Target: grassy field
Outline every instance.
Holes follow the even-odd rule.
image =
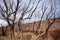
[[[14,32],[14,36],[12,36],[12,38],[11,38],[11,34],[8,31],[6,36],[2,36],[0,35],[0,40],[60,40],[60,19],[58,19],[54,23],[50,28],[47,35],[39,36],[39,37],[38,36],[39,34],[35,34],[31,32],[31,30],[32,28],[30,28],[30,27],[32,27],[32,25],[33,23],[30,23],[30,24],[25,24],[25,25],[23,25],[23,27],[27,28],[28,31],[28,26],[30,26],[29,28],[30,28],[28,32],[23,32],[23,35],[22,35],[22,32],[19,33],[19,32]],[[41,27],[41,32],[43,29],[42,27],[44,27],[46,25],[47,28],[47,25],[48,24],[47,21],[42,21],[42,23],[41,26],[43,26]],[[1,30],[0,30],[0,34],[1,34]],[[24,31],[26,31],[25,29]],[[37,24],[38,22],[36,23]],[[17,27],[17,26],[16,26]],[[1,28],[0,28],[1,29]],[[23,28],[24,29],[24,28]],[[36,29],[36,28],[35,28]],[[38,30],[39,31],[39,30]]]
[[[21,31],[20,33],[16,33],[15,31],[15,36],[12,37],[12,39],[11,38],[11,36],[10,35],[4,36],[0,36],[0,40],[47,40],[52,40],[53,38],[49,36],[50,37],[46,36],[40,36],[37,38],[38,35],[35,34],[30,32],[23,32],[23,37]],[[47,39],[48,38],[50,39]]]

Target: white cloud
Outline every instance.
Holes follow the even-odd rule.
[[[0,19],[0,28],[2,23],[3,26],[5,26],[7,25],[7,22],[4,20]]]

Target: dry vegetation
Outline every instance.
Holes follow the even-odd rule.
[[[23,40],[39,40],[43,40],[43,37],[39,37],[38,39],[35,38],[38,36],[32,33],[28,32],[25,33],[24,31],[23,36]],[[21,40],[21,32],[19,35],[15,33],[16,34],[14,38],[11,38],[14,40]],[[11,39],[7,37],[5,36],[0,36],[0,40],[11,40]],[[45,39],[44,38],[44,40],[45,40]],[[47,40],[48,40],[48,39],[47,38]]]
[[[48,33],[47,37],[46,35],[41,36],[37,38],[36,39],[37,35],[30,32],[24,32],[23,35],[23,40],[54,40],[53,35],[55,38],[55,35],[56,35],[57,38],[57,35],[59,34],[55,34],[53,32],[50,34]],[[0,40],[21,40],[21,32],[20,34],[16,33],[18,34],[14,33],[16,34],[14,38],[13,36],[12,39],[7,36],[0,36]],[[10,35],[9,34],[9,36],[10,36]],[[56,39],[56,40],[57,40],[58,39]]]
[[[39,31],[37,33],[33,33],[32,31],[27,32],[26,30],[25,31],[23,30],[23,38],[22,38],[22,31],[19,32],[19,31],[16,32],[16,31],[14,31],[14,36],[12,36],[12,39],[11,39],[11,35],[9,31],[6,33],[7,35],[6,36],[0,36],[0,40],[60,40],[60,19],[57,19],[55,22],[51,27],[47,33],[48,33],[38,37],[39,34]],[[42,22],[42,24],[46,22],[47,25],[47,21],[44,20],[44,22]],[[27,28],[29,28],[27,26],[24,26],[25,24],[23,26]],[[43,29],[40,32],[42,32]],[[29,23],[32,24],[32,23]],[[54,27],[56,27],[54,28]],[[27,25],[27,24],[26,25]],[[30,26],[30,25],[29,25]]]
[[[7,28],[3,28],[3,25],[1,24],[2,27],[0,28],[1,30],[0,30],[0,34],[1,36],[0,36],[0,40],[60,40],[60,36],[59,35],[60,35],[60,19],[57,20],[55,19],[55,13],[56,13],[56,1],[55,0],[51,0],[49,2],[50,5],[48,6],[45,4],[45,2],[42,2],[40,7],[39,7],[40,8],[39,11],[36,11],[41,1],[43,0],[38,0],[37,4],[35,5],[35,1],[34,0],[29,0],[29,3],[26,4],[23,2],[23,0],[17,0],[15,1],[15,0],[12,0],[8,2],[8,0],[4,0],[0,2],[3,2],[4,5],[3,5],[2,4],[0,5],[0,14],[3,18],[0,19],[4,19],[8,24]],[[39,19],[41,20],[43,19],[45,13],[46,14],[46,17],[45,18],[46,18],[46,21],[45,20],[44,21],[38,21],[37,23],[35,19],[33,23],[23,24],[24,22],[22,23],[22,21],[26,20],[26,19],[31,19],[33,15],[34,16],[33,14],[36,12],[37,12],[37,14],[39,15],[40,18]],[[17,15],[19,13],[18,17],[19,16],[19,18],[18,21],[16,22],[16,19],[18,18]],[[42,15],[40,15],[40,11],[42,11]],[[35,17],[34,18],[36,18],[37,15],[35,14]],[[28,15],[26,18],[24,18],[26,15]],[[50,18],[52,18],[53,17],[53,20],[52,19],[50,20]],[[30,8],[30,6],[32,7]],[[12,15],[14,16],[12,17]],[[33,4],[31,5],[31,4]],[[22,9],[20,10],[20,9]],[[9,29],[7,30],[7,29]],[[24,4],[24,5],[23,4]],[[35,5],[35,6],[34,6]],[[50,7],[49,6],[50,6]],[[30,8],[30,9],[29,8]],[[49,11],[48,11],[49,10]],[[46,14],[47,13],[47,14]],[[29,14],[29,15],[28,14]],[[40,16],[41,16],[41,17]],[[4,34],[5,33],[5,34]],[[2,36],[3,35],[3,36]]]

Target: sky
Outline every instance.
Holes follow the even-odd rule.
[[[25,22],[29,23],[28,22],[33,22],[34,20],[39,21],[40,20],[39,16],[40,18],[42,14],[41,11],[39,15],[37,15],[37,11],[39,11],[41,7],[42,2],[46,2],[46,4],[49,8],[50,7],[50,5],[49,0],[42,0],[39,5],[37,9],[34,14],[38,16],[35,18],[34,17],[36,16],[31,17],[33,18],[29,20],[29,19],[23,21]],[[57,7],[55,15],[56,18],[60,16],[60,0],[55,0],[56,2],[56,9]],[[42,20],[45,20],[46,18],[46,14],[44,14],[44,16]],[[48,12],[49,9],[46,11]],[[36,3],[35,2],[35,4],[36,4]],[[31,20],[32,20],[33,21],[31,21]]]
[[[60,16],[60,0],[56,0],[57,8],[56,16]]]
[[[39,4],[31,19],[24,20],[25,23],[28,23],[28,22],[33,22],[34,20],[39,21],[40,20],[39,17],[41,17],[42,14],[42,12],[40,11],[41,10],[41,6],[42,6],[43,2],[46,3],[47,6],[50,7],[50,3],[49,3],[49,0],[43,0]],[[56,1],[56,7],[57,9],[56,9],[56,13],[55,16],[56,18],[60,16],[60,0],[55,0]],[[2,25],[6,26],[7,25],[7,22],[4,20],[1,19],[3,17],[0,15],[0,24],[2,23]],[[29,0],[24,0],[22,1],[23,3],[20,9],[22,9],[24,7],[25,4],[27,6],[29,2]],[[34,2],[34,6],[33,9],[31,11],[33,11],[36,6],[36,5],[38,3],[38,0],[34,0],[35,2]],[[19,15],[21,15],[19,13],[16,15],[16,20],[18,20],[19,18],[17,18],[17,17],[21,17]],[[46,20],[46,14],[44,14],[44,16],[42,20]],[[33,1],[31,3],[30,6],[28,10],[33,6]],[[28,14],[23,17],[26,18],[28,16]],[[0,0],[0,4],[3,4],[1,1],[1,0]],[[38,12],[39,12],[39,15],[37,15]],[[36,18],[34,18],[36,14]],[[16,8],[13,6],[14,9]],[[49,9],[47,11],[48,12]],[[20,13],[22,13],[20,12]],[[0,25],[0,26],[2,26]],[[16,2],[16,1],[15,1]],[[30,13],[30,12],[29,12]],[[12,16],[11,16],[12,17]],[[13,19],[13,18],[12,19]]]

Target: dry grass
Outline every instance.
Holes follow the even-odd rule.
[[[47,40],[51,39],[49,40],[52,40],[52,38],[49,34],[50,37],[48,38],[50,39],[47,39],[47,37],[40,36],[40,37],[36,39],[37,35],[34,34],[30,32],[24,32],[23,35],[23,40]],[[12,39],[8,37],[4,36],[0,36],[0,40],[21,40],[21,31],[20,33],[18,32],[16,33],[15,31],[15,37],[12,37]],[[10,36],[10,35],[9,34],[9,36]]]

